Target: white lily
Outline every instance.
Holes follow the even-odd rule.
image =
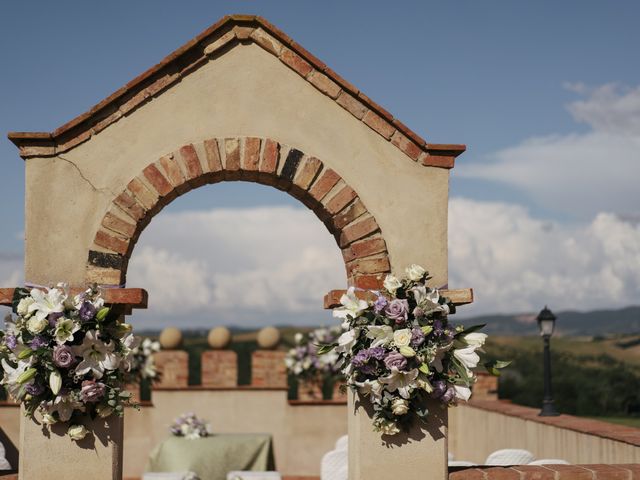
[[[418,306],[423,309],[426,314],[436,311],[441,311],[448,315],[450,311],[448,305],[444,304],[442,305],[438,303],[440,299],[439,291],[436,289],[427,287],[423,285],[417,285],[411,289]]]
[[[83,403],[75,399],[70,395],[66,395],[62,396],[57,396],[52,405],[49,405],[47,409],[49,414],[56,412],[58,413],[58,417],[61,422],[66,422],[70,420],[74,410],[84,411],[85,409]]]
[[[382,400],[382,395],[383,385],[377,380],[366,380],[363,382],[355,382],[355,384],[358,388],[360,393],[364,395],[369,397],[373,403],[378,403]]]
[[[364,300],[358,299],[355,293],[355,287],[350,287],[346,293],[341,296],[340,302],[343,307],[338,307],[333,310],[333,317],[338,318],[347,319],[348,317],[357,318],[361,312],[368,308],[368,303]]]
[[[464,348],[455,349],[453,353],[455,358],[464,366],[467,371],[467,375],[471,375],[470,369],[475,368],[480,360],[479,355],[475,352],[476,348],[472,346],[468,346]]]
[[[27,360],[20,360],[15,368],[10,365],[3,357],[0,361],[4,371],[4,375],[0,384],[4,385],[7,391],[12,398],[18,400],[20,391],[23,385],[28,385],[33,382],[33,379],[22,384],[18,382],[18,378],[29,368],[33,365],[33,359],[32,357]]]
[[[54,335],[57,344],[61,345],[67,342],[72,342],[74,339],[74,333],[80,329],[80,325],[75,321],[68,318],[61,317],[57,320]]]
[[[392,392],[397,390],[402,398],[408,399],[412,390],[416,387],[415,381],[419,372],[417,369],[413,369],[406,372],[400,371],[396,368],[392,366],[390,375],[381,378],[382,383],[386,384],[389,391]]]
[[[137,352],[141,342],[140,338],[135,336],[132,334],[126,334],[122,339],[123,348],[122,357],[120,364],[120,368],[126,371],[130,371],[133,365],[134,357],[135,353]]]
[[[339,353],[343,353],[350,352],[354,345],[358,337],[360,330],[359,328],[354,328],[343,333],[338,339],[338,345],[334,350]]]
[[[40,320],[45,319],[50,314],[63,312],[64,308],[64,302],[66,298],[64,291],[53,287],[46,292],[38,289],[32,289],[30,294],[34,301],[34,302],[27,306],[28,313],[35,313],[36,318]]]
[[[443,360],[446,352],[450,350],[454,343],[450,343],[442,347],[437,347],[434,358],[431,360],[430,365],[434,367],[438,373],[443,371],[442,359]]]
[[[367,329],[366,337],[373,340],[370,347],[376,347],[385,346],[392,342],[394,338],[394,333],[392,327],[387,325],[372,325],[366,327]]]
[[[96,380],[102,377],[105,370],[114,370],[118,368],[119,361],[118,357],[114,352],[114,346],[112,342],[106,343],[99,339],[96,330],[91,330],[86,333],[82,345],[73,347],[74,354],[84,359],[76,366],[75,373],[79,375],[84,375],[91,372]]]

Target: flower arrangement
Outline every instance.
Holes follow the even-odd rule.
[[[185,437],[187,439],[196,439],[206,437],[213,433],[210,424],[198,418],[193,412],[189,412],[178,417],[171,426],[170,429],[171,433],[175,436]]]
[[[159,377],[159,373],[155,365],[153,354],[160,351],[160,343],[149,338],[145,338],[131,350],[131,361],[130,369],[126,377],[127,383],[139,383],[144,380],[155,380]]]
[[[374,411],[373,422],[374,430],[385,435],[394,435],[409,427],[416,418],[425,420],[428,415],[424,402],[430,398],[438,400],[442,405],[449,406],[469,399],[475,378],[473,370],[481,360],[478,354],[488,335],[478,332],[484,325],[467,328],[451,326],[448,321],[448,314],[456,312],[453,304],[435,289],[428,286],[428,272],[417,264],[406,269],[407,277],[401,280],[389,274],[384,281],[384,290],[375,292],[375,301],[359,300],[352,286],[341,298],[341,306],[333,310],[334,317],[343,319],[344,332],[337,341],[321,346],[320,353],[334,352],[338,354],[348,387],[370,400]],[[507,366],[507,362],[486,363],[489,372],[496,374],[498,369]]]
[[[130,403],[130,394],[122,389],[123,381],[132,364],[133,351],[139,342],[131,333],[131,326],[121,321],[119,316],[106,307],[99,291],[95,286],[76,296],[71,296],[65,284],[59,284],[55,289],[16,289],[13,304],[13,311],[16,317],[10,316],[5,320],[5,330],[0,337],[0,348],[4,353],[1,363],[3,374],[0,382],[12,398],[23,405],[26,416],[33,418],[36,412],[40,413],[44,425],[50,426],[57,423],[66,424],[68,436],[77,441],[83,439],[89,432],[82,423],[82,418],[106,418],[114,414],[122,417],[124,406]]]
[[[305,333],[297,332],[294,338],[295,346],[288,351],[285,358],[285,362],[288,372],[300,380],[311,381],[316,381],[320,379],[333,377],[341,371],[338,365],[338,356],[337,352],[329,352],[323,355],[318,355],[318,345],[330,344],[336,341],[342,332],[341,327],[333,327],[331,328],[321,328]]]

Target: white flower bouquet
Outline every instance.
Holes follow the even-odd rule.
[[[55,289],[16,289],[13,305],[16,317],[10,316],[5,321],[5,330],[0,337],[0,348],[5,354],[1,360],[3,375],[0,381],[12,398],[23,405],[27,416],[32,417],[38,411],[44,424],[49,426],[59,422],[67,425],[67,433],[74,440],[81,440],[89,433],[82,423],[83,418],[107,418],[113,414],[122,416],[124,406],[130,403],[130,394],[122,389],[124,377],[130,369],[134,350],[139,342],[131,333],[131,325],[121,322],[121,317],[106,307],[98,289],[93,287],[78,295],[71,297],[66,286],[60,283]]]
[[[171,433],[175,436],[185,437],[187,439],[194,439],[203,438],[213,434],[213,432],[209,423],[198,418],[193,412],[189,412],[178,417],[170,427]]]
[[[338,365],[338,356],[337,352],[330,352],[323,355],[318,355],[318,346],[335,342],[343,331],[340,327],[334,327],[330,328],[319,328],[307,333],[296,332],[294,339],[296,345],[288,351],[285,358],[285,362],[288,372],[299,380],[310,381],[316,381],[320,379],[335,377],[341,370]]]
[[[319,353],[334,352],[338,354],[348,387],[370,400],[374,408],[373,429],[386,435],[393,435],[409,427],[416,418],[424,420],[429,416],[425,406],[427,399],[432,398],[447,406],[468,400],[476,377],[472,370],[478,366],[481,349],[488,335],[478,332],[484,325],[467,328],[451,326],[448,321],[448,314],[453,313],[455,307],[434,288],[427,286],[428,272],[417,264],[406,269],[407,277],[401,280],[391,275],[386,277],[382,292],[375,291],[376,301],[368,301],[358,298],[352,286],[341,299],[341,307],[334,309],[333,316],[342,319],[344,332],[335,343],[322,345]],[[497,369],[505,367],[508,362],[493,362],[485,364],[490,373],[497,374]]]
[[[159,373],[156,367],[153,354],[160,351],[161,347],[159,341],[154,341],[149,338],[145,338],[133,348],[131,352],[131,357],[130,368],[126,376],[127,383],[139,383],[145,380],[157,380],[159,377]]]

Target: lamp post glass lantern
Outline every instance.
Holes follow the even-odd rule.
[[[544,346],[544,391],[543,404],[539,416],[555,416],[559,415],[555,407],[552,394],[551,377],[550,341],[550,339],[553,333],[556,319],[555,315],[546,306],[539,314],[537,318],[540,333],[543,338]]]

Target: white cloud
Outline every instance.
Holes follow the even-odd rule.
[[[450,256],[450,273],[449,284],[453,287],[474,287],[477,302],[460,310],[464,316],[499,312],[508,313],[537,311],[547,304],[554,310],[571,309],[582,310],[616,308],[638,303],[640,288],[640,226],[623,220],[612,214],[600,213],[587,223],[571,225],[539,220],[531,217],[523,207],[494,202],[484,202],[455,198],[450,201],[450,229],[449,234]]]
[[[626,89],[613,85],[606,85],[593,89],[580,85],[571,85],[570,89],[586,97],[572,103],[567,108],[577,122],[585,123],[590,126],[589,132],[531,138],[518,145],[501,150],[488,157],[489,162],[470,164],[461,163],[454,174],[464,177],[505,182],[524,191],[540,205],[551,211],[557,211],[588,219],[602,211],[612,211],[622,213],[635,213],[640,203],[640,189],[636,186],[640,174],[640,88]]]
[[[150,294],[150,311],[136,314],[136,319],[146,327],[170,323],[196,325],[231,324],[242,326],[273,323],[320,323],[328,315],[322,308],[322,297],[328,290],[345,287],[346,279],[341,254],[333,238],[313,213],[305,209],[272,206],[238,209],[220,209],[162,214],[152,221],[134,250],[128,272],[128,286],[144,286]]]

